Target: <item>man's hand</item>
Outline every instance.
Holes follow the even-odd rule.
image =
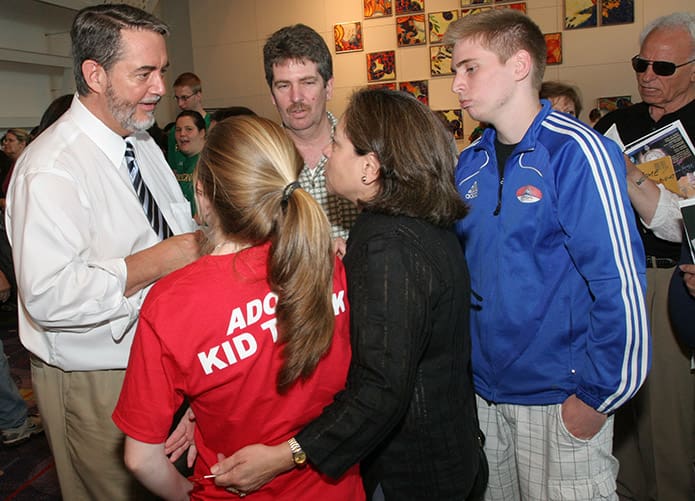
[[[187,466],[191,468],[197,456],[197,451],[194,440],[195,420],[195,416],[190,406],[184,414],[175,429],[167,439],[164,445],[165,449],[165,454],[169,456],[171,462],[174,463],[184,452],[188,451],[187,458]]]
[[[291,469],[295,466],[288,443],[284,442],[275,446],[268,446],[260,444],[250,445],[239,450],[231,456],[225,458],[223,454],[218,454],[218,463],[211,467],[211,473],[216,474],[215,483],[220,486],[233,488],[244,493],[255,491],[270,481],[278,475]]]
[[[695,264],[684,264],[679,266],[680,270],[684,272],[683,280],[686,287],[691,295],[691,296],[695,297]]]
[[[608,417],[604,414],[600,413],[581,400],[576,395],[572,395],[563,402],[561,409],[561,416],[567,430],[578,439],[589,440],[598,433]]]
[[[333,240],[333,253],[341,259],[345,256],[346,250],[346,241],[342,237],[338,237]]]
[[[126,289],[124,295],[128,297],[151,284],[160,278],[191,263],[200,257],[200,245],[203,237],[200,231],[173,236],[156,244],[151,247],[135,253],[125,258],[127,273]]]

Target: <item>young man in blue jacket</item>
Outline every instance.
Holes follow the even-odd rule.
[[[612,413],[634,395],[646,377],[650,363],[649,334],[644,300],[645,284],[644,252],[626,191],[626,166],[618,147],[568,115],[552,111],[549,102],[537,99],[545,67],[546,50],[542,32],[528,17],[507,8],[464,18],[451,25],[444,40],[453,47],[454,91],[471,118],[491,124],[480,138],[461,153],[456,175],[457,188],[471,209],[469,216],[457,223],[457,231],[465,246],[475,300],[472,315],[473,367],[481,425],[487,437],[485,448],[491,466],[486,500],[615,499],[617,461],[612,455]]]

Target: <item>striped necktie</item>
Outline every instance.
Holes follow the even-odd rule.
[[[130,142],[126,140],[126,145],[125,158],[129,172],[129,176],[140,201],[147,218],[156,234],[163,240],[173,235],[155,200],[141,176],[140,171],[135,158],[135,154],[133,146]]]

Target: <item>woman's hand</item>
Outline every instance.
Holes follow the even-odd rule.
[[[188,468],[192,467],[197,455],[197,450],[194,442],[195,416],[190,406],[184,414],[175,429],[167,439],[164,445],[165,449],[165,454],[169,456],[171,462],[173,463],[188,449],[187,462]]]
[[[218,453],[218,463],[211,467],[211,473],[217,475],[214,482],[220,486],[234,489],[243,493],[247,493],[257,490],[277,476],[293,468],[294,463],[288,443],[284,442],[275,446],[268,446],[260,444],[256,444],[244,447],[228,457]]]

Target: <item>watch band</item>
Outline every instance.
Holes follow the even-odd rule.
[[[306,462],[306,454],[303,450],[300,445],[294,437],[291,437],[287,442],[289,446],[292,453],[294,463],[298,466],[303,466]]]

